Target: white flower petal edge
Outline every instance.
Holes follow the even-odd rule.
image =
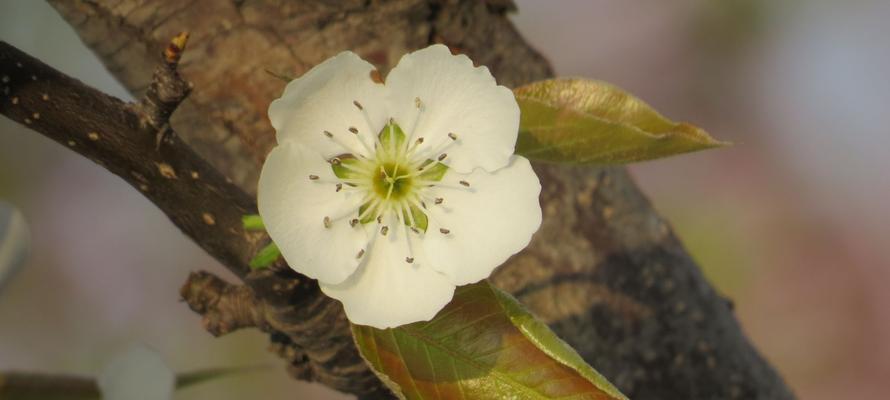
[[[472,61],[465,55],[454,56],[445,45],[434,45],[403,56],[397,65],[386,78],[389,108],[394,113],[393,117],[406,132],[420,132],[432,148],[449,142],[449,133],[461,138],[448,151],[449,161],[448,166],[461,173],[467,173],[478,167],[493,171],[506,165],[513,154],[519,126],[519,107],[509,88],[498,86],[486,66],[474,67]],[[414,104],[418,98],[422,105],[420,114]]]
[[[272,102],[269,108],[269,118],[277,133],[277,140],[279,144],[292,140],[318,151],[327,159],[343,153],[345,147],[350,153],[368,155],[367,145],[361,142],[373,144],[378,131],[390,116],[385,111],[385,87],[371,79],[371,73],[376,70],[373,66],[348,50],[321,63],[287,85],[282,97]],[[350,130],[356,130],[361,136],[354,134]],[[357,110],[355,104],[361,105],[361,110]]]
[[[335,223],[344,218],[352,218],[352,211],[359,207],[361,195],[355,192],[336,192],[331,184],[319,184],[318,180],[330,182],[337,180],[329,164],[319,153],[292,141],[286,141],[271,151],[263,167],[258,186],[258,208],[270,236],[278,246],[283,256],[294,269],[321,282],[332,284],[343,282],[356,270],[360,261],[355,255],[367,245],[367,236],[362,224],[354,227],[347,223]]]
[[[434,261],[433,267],[449,276],[457,286],[476,282],[489,276],[496,267],[502,264],[511,256],[526,247],[543,220],[539,199],[541,186],[528,160],[520,156],[513,156],[509,165],[492,173],[478,169],[470,174],[449,178],[473,182],[470,188],[431,187],[431,196],[443,199],[442,204],[430,208],[430,225],[423,243],[427,256]],[[447,235],[436,234],[441,228],[449,231]]]
[[[348,319],[355,324],[368,325],[382,329],[394,327],[413,322],[429,320],[451,300],[455,286],[448,277],[431,268],[430,260],[416,241],[411,239],[405,226],[391,230],[387,235],[379,235],[367,256],[367,260],[352,277],[338,285],[321,284],[322,291],[329,296],[339,300],[343,303]],[[402,260],[409,252],[414,255],[413,263],[406,263]],[[389,226],[399,227],[398,221],[385,222]]]
[[[98,378],[98,384],[103,400],[130,400],[134,399],[149,400],[172,400],[175,382],[175,374],[165,363],[158,352],[143,345],[136,345],[129,348],[123,353],[117,355],[106,365]]]

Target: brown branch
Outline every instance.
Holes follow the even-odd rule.
[[[27,400],[54,400],[58,399],[71,400],[98,400],[100,396],[99,388],[95,379],[77,376],[11,371],[0,371],[0,399]]]
[[[368,397],[385,396],[386,391],[357,354],[340,303],[321,295],[316,282],[298,275],[284,265],[257,273],[251,273],[247,262],[268,239],[265,235],[246,232],[241,225],[241,216],[257,212],[252,198],[221,175],[179,139],[172,130],[167,132],[162,147],[156,147],[155,126],[144,124],[140,109],[88,87],[33,58],[4,42],[0,42],[0,76],[3,82],[3,96],[0,102],[0,113],[37,131],[103,166],[139,190],[165,213],[180,229],[257,291],[264,314],[263,320],[268,332],[283,334],[305,354],[310,373],[304,375],[342,391]],[[221,334],[243,315],[211,315],[204,321],[213,321],[208,327]],[[205,311],[220,311],[225,309],[209,307]],[[157,91],[164,90],[162,80]],[[215,306],[226,306],[225,300]]]

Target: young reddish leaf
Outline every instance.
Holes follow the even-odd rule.
[[[617,164],[654,159],[677,154],[724,146],[728,143],[715,140],[703,130],[690,124],[673,122],[662,116],[645,103],[620,89],[607,83],[580,79],[555,79],[536,82],[516,89],[514,93],[521,110],[520,129],[515,152],[532,160],[587,164]]]
[[[415,323],[392,329],[381,330],[366,326],[352,325],[353,334],[361,353],[380,377],[398,396],[408,399],[549,399],[562,398],[602,400],[627,399],[591,367],[570,347],[530,314],[511,296],[483,281],[458,288],[452,301],[432,321]]]

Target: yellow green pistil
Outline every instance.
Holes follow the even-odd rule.
[[[388,226],[394,219],[404,226],[406,241],[410,231],[419,236],[426,234],[429,223],[429,207],[444,207],[445,198],[432,196],[429,187],[440,186],[469,190],[469,183],[462,180],[453,184],[442,182],[449,168],[443,163],[448,157],[445,151],[459,139],[456,134],[450,133],[438,143],[425,143],[421,135],[406,135],[398,124],[391,119],[376,135],[371,136],[355,127],[349,127],[343,132],[323,131],[324,136],[340,145],[345,152],[328,160],[336,179],[332,181],[310,174],[309,179],[320,184],[333,184],[335,191],[362,196],[358,208],[345,211],[342,215],[322,216],[322,222],[327,229],[346,220],[351,227],[376,223],[380,235],[386,236],[392,230],[400,226]],[[353,103],[359,112],[363,113],[367,122],[372,125],[365,109],[357,101]],[[405,262],[414,263],[410,241]],[[423,113],[423,103],[417,98],[418,120]],[[440,226],[439,234],[452,235],[451,230]],[[361,258],[366,252],[366,248],[357,250],[356,258]],[[366,246],[371,246],[372,238]]]
[[[379,172],[373,176],[373,188],[377,195],[386,198],[388,195],[392,201],[399,201],[411,194],[413,181],[412,172],[407,166],[398,164],[394,162],[386,162],[380,165]]]

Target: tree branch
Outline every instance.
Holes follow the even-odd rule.
[[[78,376],[47,374],[13,371],[0,371],[0,399],[29,400],[100,400],[100,393],[98,385],[94,379]]]
[[[281,262],[272,268],[261,272],[251,272],[248,263],[261,246],[269,242],[267,235],[243,231],[241,216],[257,212],[252,198],[225,178],[181,141],[172,130],[167,132],[161,146],[157,147],[155,125],[144,123],[144,108],[136,107],[88,87],[33,58],[4,42],[0,42],[0,78],[3,82],[3,100],[0,104],[0,113],[37,131],[103,166],[139,190],[156,205],[186,234],[260,294],[258,304],[262,304],[264,328],[270,333],[284,335],[305,354],[309,372],[301,374],[342,391],[368,397],[385,397],[386,390],[368,369],[354,347],[340,304],[321,294],[316,282],[297,274]],[[204,320],[214,322],[208,326],[221,335],[228,322],[211,315]],[[221,308],[205,307],[198,310],[217,311]]]

